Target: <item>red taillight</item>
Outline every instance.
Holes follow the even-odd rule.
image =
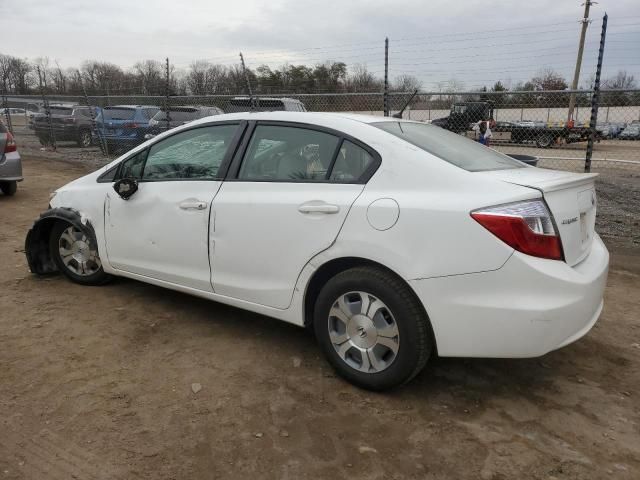
[[[7,136],[6,141],[4,152],[5,153],[9,153],[17,151],[17,145],[12,134],[9,132],[7,132],[6,135]]]
[[[135,123],[125,123],[124,125],[123,123],[123,128],[138,128],[138,125]]]
[[[520,252],[537,257],[559,260],[563,259],[562,245],[552,221],[551,215],[543,201],[535,200],[487,208],[471,212],[471,216],[479,223],[501,240]]]

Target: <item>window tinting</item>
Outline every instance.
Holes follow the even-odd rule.
[[[237,128],[237,125],[220,125],[198,128],[182,132],[161,141],[150,147],[143,175],[143,180],[155,180],[200,179],[204,180],[215,179],[220,166]]]
[[[373,157],[366,151],[348,140],[344,140],[339,151],[333,168],[331,172],[330,180],[337,182],[351,183],[357,181],[374,161]]]
[[[339,140],[336,136],[322,132],[298,127],[258,125],[255,130],[239,173],[239,178],[246,180],[297,181],[316,181],[325,179]]]
[[[521,168],[527,168],[524,164],[494,150],[465,137],[448,131],[434,125],[410,122],[395,122],[387,121],[370,124],[376,127],[388,132],[454,165],[469,171],[484,171]]]

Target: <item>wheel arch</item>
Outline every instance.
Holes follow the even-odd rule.
[[[313,320],[313,313],[315,302],[322,288],[327,281],[336,275],[351,268],[366,266],[378,268],[387,272],[399,279],[417,299],[427,319],[429,330],[434,347],[434,354],[437,354],[437,346],[436,339],[429,315],[424,305],[411,285],[400,275],[397,272],[383,264],[376,261],[361,257],[353,256],[347,256],[330,259],[317,268],[311,276],[308,282],[305,291],[303,303],[304,327],[311,327]]]
[[[62,221],[69,223],[86,232],[97,245],[95,232],[90,220],[85,217],[79,212],[73,209],[67,208],[53,208],[42,213],[28,232],[25,241],[25,253],[30,271],[35,274],[42,275],[58,272],[58,269],[51,255],[49,245],[49,241],[52,228],[57,222]]]

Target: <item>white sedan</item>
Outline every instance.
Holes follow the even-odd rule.
[[[430,356],[495,357],[534,357],[566,345],[585,335],[600,316],[610,255],[594,230],[596,207],[594,176],[533,168],[463,137],[428,124],[381,117],[323,113],[263,112],[212,116],[163,133],[97,171],[67,184],[54,193],[49,208],[27,234],[26,253],[31,271],[39,275],[59,271],[75,282],[89,285],[102,284],[115,274],[166,287],[312,328],[325,355],[339,374],[360,387],[379,390],[405,383],[421,371]]]

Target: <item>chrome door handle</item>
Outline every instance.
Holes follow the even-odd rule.
[[[315,205],[311,204],[303,204],[298,207],[298,211],[302,213],[317,213],[334,214],[338,213],[340,209],[338,205],[324,204]]]
[[[207,202],[199,201],[185,201],[181,203],[180,202],[179,207],[184,210],[204,210],[207,206]]]

